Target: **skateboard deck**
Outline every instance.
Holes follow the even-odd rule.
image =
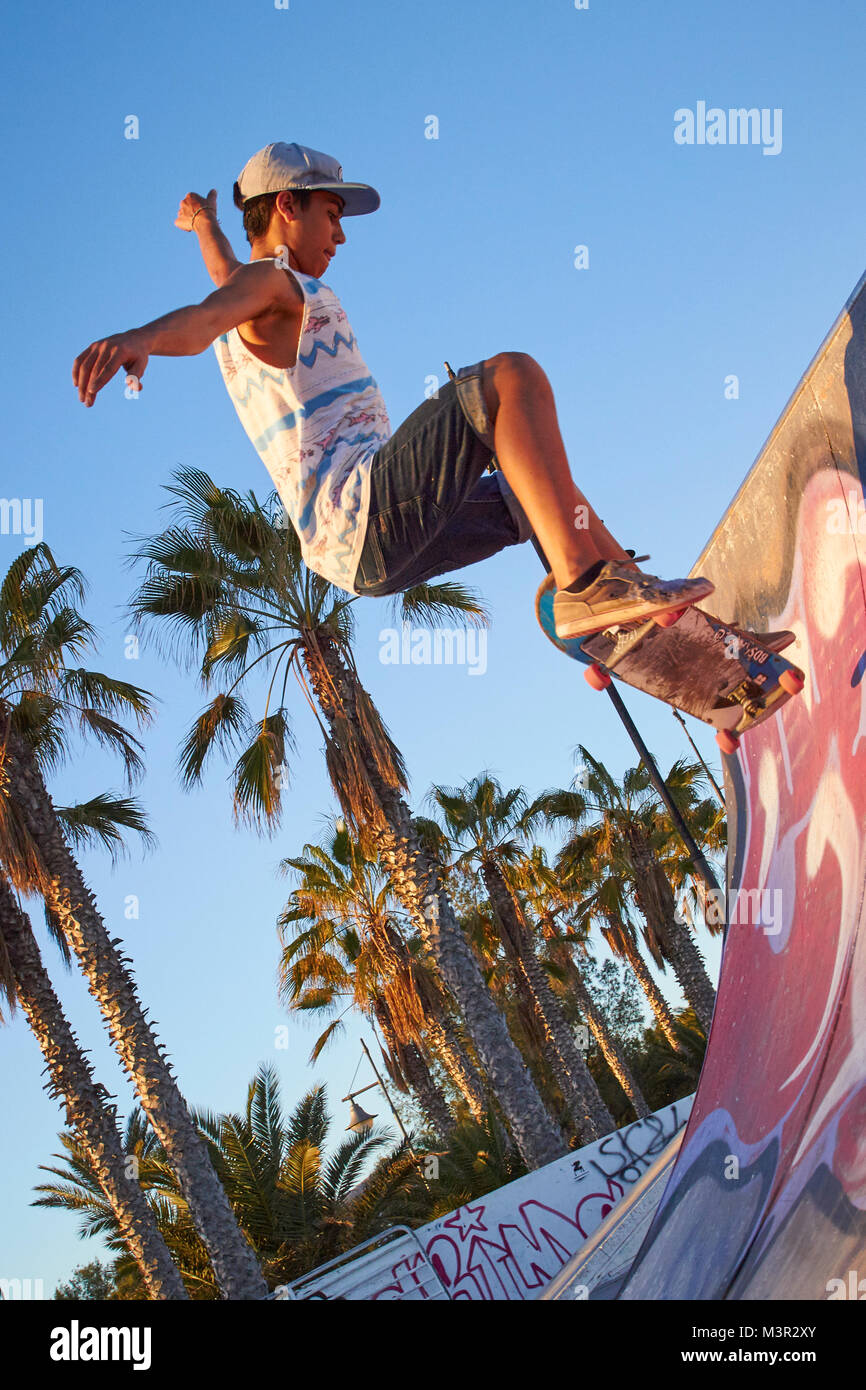
[[[688,607],[673,625],[664,627],[650,619],[568,640],[556,637],[553,612],[555,585],[551,574],[541,584],[536,599],[536,613],[543,631],[560,650],[587,665],[586,678],[596,690],[609,685],[611,675],[714,727],[722,752],[734,753],[739,736],[779,711],[782,705],[804,686],[804,673],[779,653],[797,639],[792,632],[756,634],[724,622],[700,607]]]

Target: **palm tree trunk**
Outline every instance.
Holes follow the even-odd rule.
[[[569,1143],[582,1125],[582,1108],[574,1103],[573,1084],[546,1028],[545,1020],[530,982],[522,959],[506,936],[504,944],[508,980],[511,987],[516,1015],[518,1047],[522,1055],[530,1065],[532,1074],[548,1114],[557,1126],[565,1143]]]
[[[684,1054],[684,1049],[676,1035],[674,1015],[652,975],[629,931],[618,922],[613,922],[613,928],[618,947],[630,965],[648,1001],[658,1024],[668,1042],[674,1051]]]
[[[705,1033],[709,1035],[715,1004],[715,992],[706,970],[703,957],[690,931],[675,920],[675,905],[672,899],[670,916],[667,921],[659,924],[659,934],[662,939],[665,953],[672,966],[686,998],[691,1005]]]
[[[571,1028],[563,1014],[535,952],[530,948],[521,955],[521,962],[524,968],[551,1044],[569,1083],[569,1107],[577,1126],[577,1134],[582,1144],[590,1143],[615,1129],[616,1125],[601,1096],[596,1083],[577,1044]]]
[[[434,1053],[445,1069],[458,1092],[463,1096],[475,1118],[480,1120],[484,1109],[484,1091],[482,1082],[438,996],[426,994],[422,997],[414,986],[412,990],[417,1008],[411,1037],[402,1035],[389,1009],[389,1013],[395,1038],[401,1035],[404,1042],[414,1041],[426,1068],[425,1047]],[[401,935],[391,925],[384,927],[370,920],[371,939],[377,943],[382,966],[394,983],[413,979],[411,958]],[[383,1007],[387,1007],[386,997],[382,999]]]
[[[455,1129],[455,1121],[443,1092],[436,1083],[419,1048],[410,1040],[401,1041],[398,1037],[384,999],[380,998],[374,1002],[373,1009],[394,1066],[398,1068],[408,1086],[414,1094],[431,1128],[446,1140]]]
[[[482,864],[482,877],[506,947],[510,944],[520,961],[543,1030],[549,1046],[548,1060],[556,1071],[581,1142],[588,1143],[615,1129],[615,1125],[548,982],[503,875],[495,862],[485,859]]]
[[[557,930],[552,916],[543,914],[540,918],[540,924],[553,960],[564,970],[568,983],[609,1067],[625,1094],[631,1102],[638,1118],[646,1117],[651,1111],[629,1066],[624,1050],[594,1002],[570,948],[564,941],[557,939]]]
[[[425,1026],[426,1039],[447,1073],[455,1088],[465,1101],[473,1118],[480,1123],[483,1117],[485,1105],[483,1084],[477,1071],[467,1054],[450,1020],[430,1019]]]
[[[432,1129],[442,1138],[447,1140],[456,1128],[456,1122],[444,1094],[435,1081],[421,1050],[416,1044],[409,1042],[400,1048],[400,1059],[402,1068],[410,1085],[415,1093]]]
[[[147,1020],[132,977],[115,948],[64,837],[33,753],[13,728],[8,729],[5,766],[9,789],[23,812],[28,830],[47,870],[46,905],[77,957],[108,1026],[114,1046],[134,1084],[139,1100],[176,1173],[193,1220],[206,1247],[223,1295],[234,1300],[264,1298],[268,1290],[253,1250],[242,1233],[166,1059]]]
[[[485,1114],[489,1109],[489,1124],[503,1150],[514,1153],[514,1141],[502,1125],[488,1095],[481,1075],[469,1055],[452,1019],[446,1015],[439,1020],[434,1020],[428,1034],[430,1042],[435,1044],[436,1054],[456,1088],[465,1100],[472,1118],[481,1125],[484,1121]]]
[[[574,993],[581,1012],[598,1043],[607,1064],[625,1094],[631,1102],[638,1119],[649,1115],[651,1111],[629,1066],[623,1049],[595,1004],[576,964],[572,961],[568,973],[570,987]]]
[[[378,831],[380,856],[414,925],[431,949],[443,980],[453,995],[472,1034],[475,1047],[494,1088],[521,1156],[529,1168],[539,1167],[561,1156],[563,1149],[561,1138],[546,1110],[531,1077],[484,982],[476,958],[459,927],[446,894],[438,880],[438,869],[430,863],[418,840],[407,807],[402,824],[395,826],[396,808],[392,807],[388,826]]]
[[[424,850],[411,815],[398,787],[385,781],[364,742],[356,707],[360,681],[346,669],[334,647],[321,637],[305,647],[305,662],[313,689],[336,743],[351,732],[354,746],[345,752],[362,768],[371,803],[365,808],[370,832],[397,896],[434,958],[442,978],[458,1004],[480,1060],[489,1077],[524,1162],[531,1170],[562,1156],[563,1144],[482,976],[479,964],[458,924],[437,865]],[[359,809],[338,779],[334,779],[343,810],[350,823],[357,820]]]
[[[4,876],[0,875],[0,932],[14,976],[18,999],[45,1059],[50,1077],[47,1090],[64,1103],[68,1125],[86,1150],[94,1172],[116,1218],[120,1234],[140,1270],[147,1292],[154,1300],[185,1300],[189,1297],[179,1271],[174,1264],[139,1182],[127,1172],[127,1158],[115,1125],[104,1108],[93,1074],[63,1011],[44,966],[31,926]]]
[[[628,836],[635,869],[635,898],[642,913],[657,932],[663,951],[673,968],[686,999],[693,1009],[704,1031],[708,1034],[715,1004],[715,992],[707,974],[702,956],[688,929],[677,922],[675,899],[666,876],[655,860],[649,847],[638,833],[633,832]]]

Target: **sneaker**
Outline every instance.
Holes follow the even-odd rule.
[[[556,635],[561,639],[569,639],[600,631],[611,626],[643,620],[663,612],[692,605],[714,592],[714,585],[705,578],[681,579],[665,581],[618,561],[608,561],[595,579],[582,590],[558,589],[554,598],[554,614]]]

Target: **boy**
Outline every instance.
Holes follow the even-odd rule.
[[[600,521],[571,478],[549,382],[541,367],[528,355],[509,351],[461,369],[392,434],[384,402],[335,293],[321,281],[344,238],[342,218],[376,211],[380,196],[370,185],[346,182],[336,159],[300,145],[277,142],[262,149],[246,163],[233,189],[251,249],[249,264],[239,263],[216,221],[216,194],[184,198],[175,225],[196,231],[207,269],[218,288],[199,305],[187,306],[134,330],[92,343],[75,361],[72,378],[87,407],[122,365],[138,390],[149,355],[195,355],[212,343],[241,422],[271,475],[310,568],[350,594],[393,594],[535,536],[558,585],[554,605],[557,635],[566,639],[696,602],[713,590],[703,578],[664,582],[641,572]],[[492,459],[500,471],[487,473]]]

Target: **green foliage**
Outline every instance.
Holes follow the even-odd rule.
[[[507,1145],[503,1131],[487,1112],[481,1124],[468,1116],[455,1129],[444,1152],[438,1155],[438,1176],[430,1182],[430,1204],[423,1221],[431,1221],[487,1194],[525,1174],[527,1169],[515,1151]]]
[[[611,1032],[627,1045],[641,1041],[647,1014],[645,999],[635,976],[626,963],[609,959],[601,962],[586,956],[580,963],[581,973],[597,1008],[601,1013]]]
[[[677,1014],[675,1031],[684,1053],[674,1053],[668,1045],[658,1025],[645,1030],[642,1047],[635,1055],[634,1068],[648,1102],[654,1110],[692,1093],[696,1090],[706,1050],[707,1040],[693,1010],[688,1008]]]
[[[287,1116],[283,1114],[276,1069],[263,1065],[251,1083],[244,1112],[216,1115],[194,1110],[193,1117],[241,1228],[256,1252],[270,1288],[287,1282],[394,1224],[422,1222],[427,1198],[416,1161],[403,1143],[389,1151],[392,1135],[381,1129],[343,1136],[333,1152],[326,1152],[330,1124],[324,1087],[313,1087]],[[135,1110],[127,1124],[126,1149],[139,1160],[139,1176],[163,1236],[193,1299],[210,1300],[220,1296],[210,1264],[173,1173],[168,1169],[162,1149]],[[34,1204],[82,1213],[81,1235],[101,1235],[119,1255],[116,1268],[121,1297],[146,1297],[137,1269],[125,1248],[115,1217],[103,1195],[85,1153],[70,1134],[60,1134],[66,1154],[64,1166],[45,1169],[59,1180],[36,1189],[44,1195]]]
[[[0,584],[0,701],[8,702],[12,725],[28,743],[44,777],[60,769],[71,755],[71,733],[76,728],[85,741],[91,736],[103,747],[120,755],[130,787],[144,772],[143,745],[118,722],[117,716],[133,717],[141,730],[152,718],[149,693],[115,677],[70,664],[86,655],[95,646],[96,632],[74,607],[83,600],[87,588],[83,577],[75,567],[58,565],[49,547],[41,542],[18,555]]]
[[[109,1300],[116,1297],[116,1273],[114,1265],[95,1260],[87,1264],[76,1267],[68,1281],[57,1286],[53,1296],[54,1300],[63,1301],[84,1301]]]

